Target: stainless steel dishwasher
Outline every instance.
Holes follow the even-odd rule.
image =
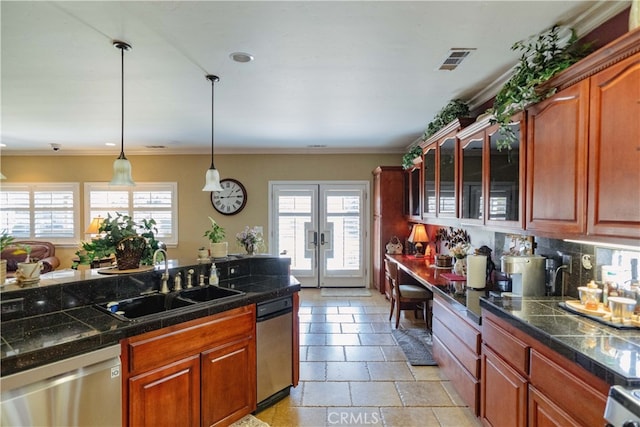
[[[257,304],[256,346],[257,358],[257,392],[258,412],[270,406],[288,395],[292,382],[292,365],[293,301],[291,296],[283,298],[276,299]]]
[[[0,378],[0,387],[2,391],[0,399],[0,426],[119,426],[122,422],[122,407],[120,346],[116,345],[4,377]]]

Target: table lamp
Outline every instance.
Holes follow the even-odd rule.
[[[429,238],[424,224],[415,224],[412,229],[410,236],[409,235],[408,241],[415,244],[416,253],[415,256],[417,258],[422,258],[424,255],[422,251],[423,243],[429,242]]]
[[[85,232],[85,233],[90,235],[93,239],[94,235],[98,235],[100,231],[100,228],[104,220],[105,219],[99,216],[92,219],[88,227]]]

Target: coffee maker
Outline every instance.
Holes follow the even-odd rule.
[[[501,257],[501,270],[511,279],[512,287],[512,292],[514,295],[527,296],[545,296],[545,262],[546,258],[539,255],[518,256],[505,255]]]

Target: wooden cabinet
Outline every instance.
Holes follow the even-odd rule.
[[[527,178],[527,203],[526,228],[531,231],[540,232],[553,237],[563,237],[569,234],[579,234],[584,232],[586,219],[587,124],[589,85],[588,81],[582,81],[531,107],[528,111],[528,123]]]
[[[479,327],[469,322],[453,310],[445,299],[434,292],[432,328],[433,336],[433,354],[441,370],[451,382],[464,401],[477,416],[479,414],[480,402],[480,346],[481,340]]]
[[[640,68],[640,52],[595,75],[590,78],[589,152],[588,197],[589,203],[587,230],[588,234],[603,236],[619,236],[640,239]]]
[[[604,425],[603,417],[609,385],[580,366],[542,344],[492,313],[483,310],[482,344],[482,400],[481,415],[484,425],[535,426],[557,426]]]
[[[637,170],[640,159],[640,123],[637,119],[640,115],[640,32],[633,30],[558,75],[541,87],[543,91],[551,87],[560,89],[554,96],[528,109],[527,201],[526,229],[552,237],[581,237],[585,235],[597,237],[626,239],[635,243],[640,236],[640,175]]]
[[[403,202],[403,185],[405,173],[401,167],[389,166],[376,167],[372,173],[374,182],[373,191],[374,202],[373,229],[373,238],[372,242],[373,252],[373,286],[381,292],[385,293],[385,284],[384,259],[386,251],[385,245],[396,235],[402,243],[408,234],[406,219],[401,210]]]
[[[255,305],[231,310],[201,319],[190,321],[123,340],[122,348],[124,399],[128,404],[124,414],[124,425],[137,426],[148,426],[165,425],[168,419],[176,425],[194,426],[203,425],[224,426],[236,421],[256,409]]]
[[[460,169],[459,208],[461,223],[477,225],[491,225],[495,228],[519,231],[524,228],[524,204],[526,139],[522,131],[526,125],[524,112],[513,116],[510,127],[516,138],[511,144],[511,148],[498,148],[500,143],[505,137],[497,125],[491,125],[490,117],[469,126],[456,135],[460,140]]]

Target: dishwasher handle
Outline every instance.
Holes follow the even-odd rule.
[[[290,308],[285,309],[275,312],[270,313],[256,318],[256,322],[258,323],[267,321],[274,318],[288,314],[293,312],[293,310],[290,306]]]

